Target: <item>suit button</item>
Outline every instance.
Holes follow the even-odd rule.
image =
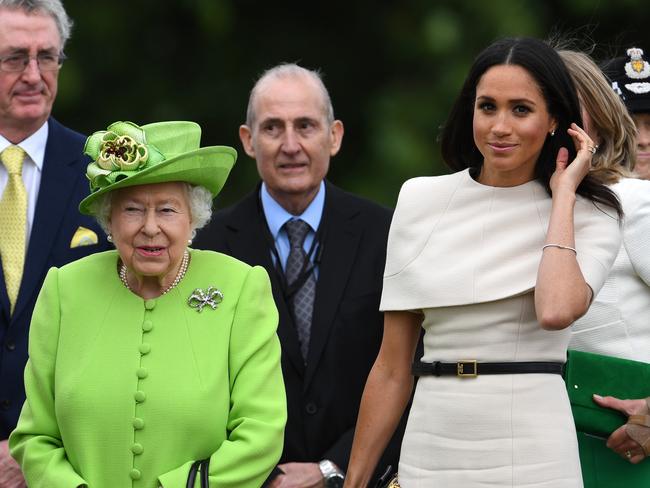
[[[152,321],[148,320],[145,320],[142,325],[142,329],[144,332],[148,332],[152,330],[153,326],[153,325]]]
[[[10,405],[10,401],[8,399],[4,399],[0,401],[0,409],[4,410],[4,411],[8,410]]]
[[[135,419],[134,417],[132,424],[135,430],[140,430],[144,428],[144,420],[141,418],[136,417]]]
[[[133,480],[139,480],[141,477],[141,472],[137,469],[132,469],[129,474],[130,478]]]
[[[139,368],[136,373],[136,374],[139,379],[143,379],[147,377],[148,373],[146,369],[144,368]]]
[[[131,448],[131,450],[135,455],[139,455],[143,453],[143,449],[144,450],[142,445],[138,443],[134,443]]]
[[[135,401],[139,403],[143,403],[145,401],[146,397],[145,393],[142,391],[137,391],[136,393],[135,391],[134,397]]]
[[[316,414],[318,409],[315,403],[311,402],[310,402],[305,405],[305,410],[307,414],[312,415]]]
[[[142,355],[144,355],[148,354],[151,350],[151,345],[148,343],[143,343],[139,345],[139,350]]]
[[[146,310],[151,310],[155,308],[156,304],[156,300],[154,299],[149,299],[144,302],[144,306]]]
[[[5,343],[5,345],[6,349],[10,351],[14,351],[16,347],[15,343],[11,341],[9,341]]]

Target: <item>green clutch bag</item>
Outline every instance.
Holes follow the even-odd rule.
[[[577,430],[595,436],[606,438],[615,430],[626,422],[626,417],[617,411],[598,406],[591,397],[594,393],[603,396],[612,396],[622,399],[638,399],[650,396],[650,364],[641,362],[573,350],[569,350],[567,362],[564,375],[573,415]]]

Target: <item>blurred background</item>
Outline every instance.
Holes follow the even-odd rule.
[[[162,120],[194,120],[203,127],[202,145],[232,145],[241,153],[229,181],[217,202],[219,208],[233,202],[251,190],[258,179],[254,163],[241,149],[237,129],[244,120],[249,91],[260,73],[279,62],[296,62],[308,68],[320,69],[332,98],[336,117],[344,121],[345,133],[342,150],[332,161],[329,179],[340,187],[393,207],[402,182],[412,176],[445,174],[447,170],[439,155],[438,132],[474,57],[494,39],[506,36],[562,37],[572,39],[576,48],[591,49],[597,62],[623,53],[634,44],[650,55],[650,9],[646,0],[399,0],[333,0],[326,2],[268,2],[248,0],[118,0],[110,1],[64,0],[65,7],[76,24],[65,51],[69,58],[62,68],[54,116],[65,124],[85,134],[104,129],[111,121],[128,120],[141,124]]]

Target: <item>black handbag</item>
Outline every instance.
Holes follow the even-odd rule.
[[[209,468],[210,458],[205,458],[207,459],[194,461],[191,466],[188,475],[186,486],[186,488],[194,488],[196,478],[198,473],[200,476],[200,488],[209,488]]]

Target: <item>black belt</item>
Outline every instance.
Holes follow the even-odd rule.
[[[412,372],[414,376],[432,375],[437,376],[447,376],[474,377],[485,374],[513,374],[536,373],[557,374],[562,375],[564,364],[557,362],[502,362],[494,363],[478,362],[474,360],[465,360],[454,363],[445,363],[437,361],[432,363],[419,362],[414,362],[412,366]]]

